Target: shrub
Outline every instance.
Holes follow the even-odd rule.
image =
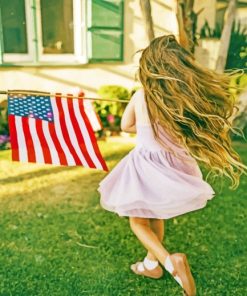
[[[201,28],[200,33],[200,38],[215,38],[219,39],[221,36],[221,34],[223,27],[217,23],[216,24],[215,28],[210,28],[209,24],[207,20],[205,20],[204,24]]]
[[[235,68],[246,69],[247,63],[247,48],[246,43],[247,45],[247,27],[239,21],[234,21],[232,28],[230,42],[225,69],[230,69]],[[219,39],[221,36],[223,27],[217,23],[214,29],[211,28],[206,20],[205,22],[201,29],[200,34],[200,38],[214,38]]]
[[[119,102],[102,101],[102,102],[98,100],[99,101],[94,101],[93,104],[95,108],[95,110],[98,114],[99,115],[102,122],[103,126],[112,130],[120,131],[120,124],[122,115],[126,105],[125,103]],[[110,99],[114,100],[115,99],[126,100],[127,103],[129,101],[130,95],[129,90],[124,87],[116,85],[103,85],[98,91],[98,95],[103,99]]]
[[[5,101],[0,102],[0,150],[5,149],[9,147],[9,130],[8,123],[7,106],[7,100],[3,100]]]
[[[237,128],[238,129],[242,130],[244,137],[247,138],[247,97],[246,99],[247,91],[247,74],[232,79],[231,84],[233,86],[238,86],[236,87],[240,90],[239,91],[235,91],[234,95],[238,96],[238,104],[237,104],[239,109],[237,113],[235,115],[233,121],[233,126]],[[234,134],[232,134],[232,139],[237,140],[244,140],[243,136]],[[247,140],[247,139],[245,139],[246,142]]]
[[[10,147],[10,137],[7,135],[0,135],[0,150],[9,149]]]
[[[8,123],[7,106],[7,100],[3,100],[5,101],[0,102],[0,135],[7,135],[9,134]]]
[[[240,24],[242,23],[238,22],[237,22],[233,24],[233,27],[230,42],[228,54],[226,64],[226,69],[238,68],[247,70],[246,69],[247,65],[247,27]]]

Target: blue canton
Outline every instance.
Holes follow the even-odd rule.
[[[8,98],[8,114],[18,116],[27,117],[44,120],[46,121],[53,122],[54,120],[54,115],[52,109],[51,100],[50,96],[44,96],[40,95],[36,96],[33,95],[31,96],[13,95],[9,95]]]

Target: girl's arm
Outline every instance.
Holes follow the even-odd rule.
[[[135,93],[131,98],[125,109],[121,119],[121,130],[125,132],[136,133],[136,128],[135,124],[136,120],[134,107],[135,105]]]
[[[135,133],[136,133],[136,126],[134,123],[134,125],[124,130],[122,129],[124,132]]]

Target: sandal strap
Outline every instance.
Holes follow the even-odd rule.
[[[138,262],[137,264],[137,268],[138,272],[144,272],[145,271],[145,267],[143,263],[144,262]]]
[[[169,255],[168,255],[165,260],[165,262],[164,266],[167,271],[173,275],[175,275],[175,269]]]
[[[146,256],[143,261],[143,262],[145,269],[149,270],[153,270],[153,269],[157,268],[157,267],[159,264],[158,260],[151,260]]]
[[[164,268],[165,266],[165,268],[174,278],[180,285],[182,288],[183,286],[183,284],[181,279],[177,274],[177,272],[176,272],[171,260],[169,254],[166,258]]]

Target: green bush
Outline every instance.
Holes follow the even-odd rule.
[[[247,27],[239,21],[234,21],[232,28],[230,42],[225,69],[230,69],[235,68],[244,69],[246,72],[247,60]],[[222,33],[223,27],[217,23],[215,28],[211,28],[206,20],[200,31],[200,38],[213,38],[220,39]]]
[[[235,140],[243,140],[247,141],[247,101],[245,100],[241,100],[239,99],[243,91],[246,92],[247,90],[247,74],[242,75],[234,77],[231,82],[231,86],[236,87],[238,88],[233,92],[236,97],[237,95],[238,106],[239,110],[235,116],[233,122],[233,126],[239,130],[243,131],[243,136],[241,135],[231,134],[232,139]],[[244,135],[245,139],[243,137]]]
[[[7,100],[3,100],[5,101],[0,102],[0,150],[2,150],[10,148],[9,139],[10,141],[9,134],[8,120],[7,107]]]
[[[233,134],[232,137],[233,140],[247,141],[247,104],[239,113],[234,119],[233,123],[234,127],[236,127],[242,131],[243,135],[239,135]]]
[[[120,131],[120,124],[122,115],[127,104],[120,102],[100,101],[98,100],[93,102],[93,104],[95,108],[95,110],[100,117],[101,120],[104,128],[107,128],[111,130]],[[98,95],[103,99],[110,99],[114,100],[115,99],[126,100],[127,103],[130,97],[130,94],[127,88],[121,86],[115,85],[103,85],[98,91]]]
[[[215,38],[219,39],[221,36],[221,34],[223,27],[217,23],[216,24],[215,28],[210,28],[209,24],[207,20],[205,20],[204,24],[201,28],[200,33],[200,38]]]
[[[0,102],[0,135],[7,135],[9,134],[8,123],[7,106],[7,100],[3,100],[5,101]]]
[[[226,64],[226,69],[238,68],[243,69],[246,71],[247,63],[247,26],[241,25],[241,23],[239,22],[234,22],[232,30],[229,48]]]

